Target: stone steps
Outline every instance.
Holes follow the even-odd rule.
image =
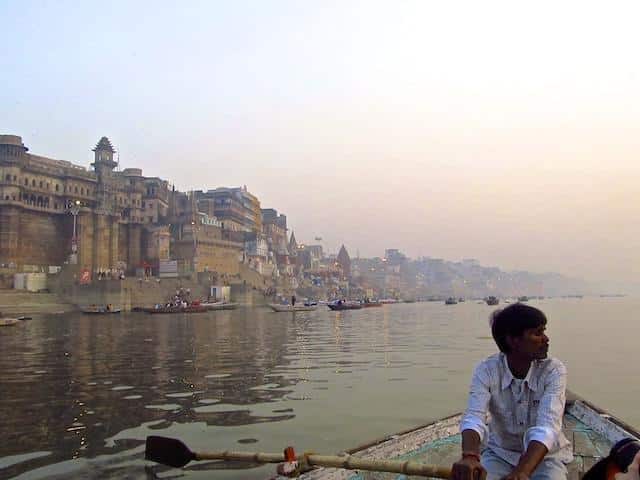
[[[74,306],[61,299],[56,295],[51,293],[35,293],[23,291],[9,290],[0,290],[0,311],[3,315],[18,314],[47,313],[56,313],[67,312],[77,310]]]

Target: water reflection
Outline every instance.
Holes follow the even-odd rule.
[[[437,304],[396,305],[345,312],[324,311],[277,314],[260,308],[182,316],[123,315],[107,319],[78,315],[41,317],[0,332],[0,442],[0,478],[19,476],[23,478],[151,478],[184,475],[195,478],[210,478],[206,471],[215,470],[215,478],[265,478],[274,468],[212,462],[192,465],[181,473],[143,461],[143,440],[149,433],[179,437],[195,450],[236,449],[278,451],[291,443],[298,449],[331,453],[462,409],[471,368],[476,361],[496,349],[487,334],[488,306],[467,302],[452,308]],[[590,319],[589,312],[598,312],[598,300],[580,302],[559,300],[541,304],[550,319],[556,354],[566,360],[579,382],[580,365],[589,349],[571,340],[578,322],[582,329],[599,321],[599,314]],[[607,318],[628,323],[629,300],[619,300],[619,306],[606,305]],[[584,382],[572,385],[582,393],[589,387]],[[612,390],[630,388],[621,381]]]

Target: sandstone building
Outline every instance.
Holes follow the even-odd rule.
[[[131,271],[146,261],[169,255],[164,246],[167,232],[155,226],[168,216],[169,202],[168,182],[157,178],[144,177],[139,169],[116,170],[118,164],[114,159],[115,150],[107,138],[103,136],[93,150],[94,158],[92,171],[65,161],[31,154],[19,136],[0,134],[0,263],[18,270],[37,270],[49,266],[60,266],[71,258],[74,220],[68,206],[77,205],[77,264],[91,272],[115,268]]]

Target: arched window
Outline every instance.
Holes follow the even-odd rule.
[[[28,178],[25,178],[24,181],[24,185],[27,186],[28,186]]]
[[[36,185],[36,180],[34,179],[32,179],[32,187],[35,187]]]
[[[77,195],[78,192],[78,188],[79,187],[75,186],[74,191]]]
[[[39,183],[39,187],[42,188],[43,188],[43,181],[40,181]]]
[[[81,195],[84,195],[84,188],[81,188]]]
[[[59,190],[59,186],[57,183],[55,186],[55,191],[58,192]]]

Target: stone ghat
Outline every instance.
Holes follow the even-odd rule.
[[[49,293],[35,293],[12,290],[0,290],[0,311],[5,316],[44,313],[63,313],[76,310],[75,306],[66,302],[55,294]]]

